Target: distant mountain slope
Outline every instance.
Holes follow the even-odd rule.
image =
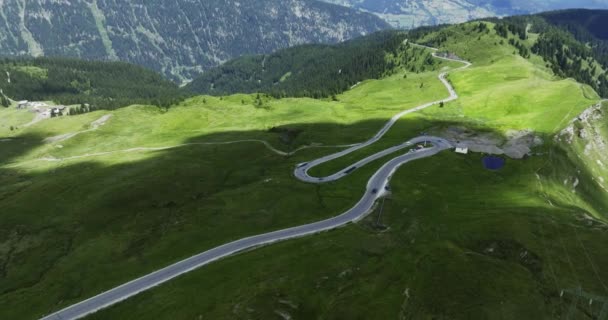
[[[605,71],[608,70],[608,10],[566,10],[544,13],[539,15],[549,24],[554,26],[572,35],[575,39],[583,44],[584,50],[591,50],[595,59],[602,65],[605,77]],[[605,83],[606,91],[608,95],[608,83]]]
[[[390,27],[384,21],[373,15],[342,7],[310,0],[252,0],[240,2],[223,0],[187,1],[138,0],[132,1],[102,0],[47,1],[43,0],[8,0],[0,2],[0,55],[65,56],[93,59],[105,59],[126,61],[152,68],[176,80],[186,80],[201,72],[222,62],[244,54],[268,53],[280,48],[306,43],[334,43]]]
[[[589,84],[601,97],[608,98],[608,41],[601,39],[604,23],[601,19],[608,14],[608,10],[563,10],[563,11],[500,18],[489,18],[470,23],[479,23],[476,32],[480,33],[479,40],[486,34],[494,33],[501,37],[501,43],[507,43],[512,46],[514,51],[524,58],[533,60],[541,58],[546,68],[550,69],[557,76],[563,78],[572,78],[581,83]],[[460,37],[461,30],[456,28],[438,26],[420,28],[409,32],[410,39],[435,47],[443,47],[447,42],[451,42]],[[463,50],[471,50],[479,44],[474,43],[460,44]],[[482,21],[493,22],[492,28],[488,28]]]
[[[237,58],[209,71],[196,79],[185,88],[190,91],[199,94],[223,95],[227,94],[261,92],[271,94],[276,97],[291,96],[326,97],[343,92],[359,81],[386,76],[399,70],[413,72],[434,67],[433,60],[428,53],[402,44],[405,39],[424,42],[430,46],[442,47],[445,42],[461,37],[459,29],[440,26],[419,28],[414,30],[383,32],[332,46],[300,46],[278,51],[272,54]],[[608,97],[608,41],[602,39],[606,29],[608,10],[566,10],[533,15],[482,19],[496,23],[491,30],[483,22],[476,31],[478,38],[490,33],[499,35],[502,43],[506,43],[527,60],[535,54],[537,59],[542,58],[555,75],[565,78],[573,78],[592,87],[603,97]],[[428,33],[434,33],[435,37],[425,38]]]
[[[504,16],[518,14],[523,14],[560,9],[573,8],[608,8],[608,0],[323,0],[329,2],[347,6],[374,13],[384,18],[396,27],[411,28],[423,25],[432,25],[448,23],[460,23],[468,20],[492,16]]]
[[[186,89],[199,94],[224,95],[228,94],[262,92],[278,97],[289,96],[304,96],[316,98],[326,97],[344,92],[360,81],[386,76],[398,71],[418,72],[433,69],[439,63],[426,50],[403,44],[406,37],[405,32],[393,31],[385,31],[336,45],[306,45],[280,50],[270,55],[263,55],[238,58],[207,72],[188,85]]]
[[[80,112],[102,109],[114,109],[135,104],[151,104],[163,107],[179,102],[185,97],[176,84],[164,78],[160,74],[142,67],[121,62],[86,61],[72,58],[31,58],[29,59],[4,59],[0,61],[0,92],[15,100],[53,101],[57,103],[69,105],[80,104],[89,105]]]
[[[540,14],[546,21],[556,26],[562,27],[575,35],[578,39],[585,40],[595,39],[597,40],[608,41],[608,10],[564,10],[562,11],[549,12]]]

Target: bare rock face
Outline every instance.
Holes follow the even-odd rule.
[[[595,124],[603,120],[606,111],[602,104],[598,104],[587,109],[577,117],[570,122],[568,126],[559,133],[556,137],[556,141],[564,142],[571,145],[576,138],[581,139],[588,142],[587,150],[593,147],[594,148],[600,151],[606,151],[606,141],[604,141],[603,135],[600,129],[600,127]]]
[[[576,141],[583,143],[584,147],[583,152],[585,156],[593,155],[599,158],[595,161],[604,168],[603,161],[608,160],[608,150],[605,129],[605,123],[606,109],[601,103],[587,109],[577,117],[571,121],[569,125],[556,136],[556,141],[572,144]]]
[[[441,134],[445,138],[457,146],[467,148],[472,152],[506,156],[513,159],[522,159],[532,153],[532,149],[543,144],[542,139],[535,135],[534,131],[528,130],[517,131],[513,130],[508,132],[506,139],[501,137],[494,133],[482,132],[477,132],[463,128],[451,127]]]
[[[543,144],[542,139],[534,134],[534,132],[527,130],[522,131],[512,131],[507,133],[507,142],[503,145],[503,149],[506,155],[511,158],[516,159],[521,159],[528,155],[532,153],[532,148]]]
[[[388,24],[376,16],[351,9],[315,1],[299,0],[207,0],[201,1],[179,0],[174,1],[154,0],[5,0],[0,2],[0,55],[7,56],[25,55],[38,56],[67,56],[91,59],[116,60],[134,63],[156,70],[175,80],[185,81],[222,62],[244,54],[258,54],[267,53],[290,46],[307,43],[334,43],[387,28]]]
[[[605,102],[596,105],[587,109],[582,113],[570,122],[568,126],[555,137],[555,141],[566,149],[574,151],[576,158],[582,162],[592,174],[592,178],[602,190],[608,192],[608,173],[607,169],[608,161],[608,124],[605,119],[607,114],[606,107],[608,106]]]

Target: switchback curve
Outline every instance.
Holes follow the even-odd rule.
[[[379,152],[360,161],[358,165],[364,165],[383,156],[406,148],[421,142],[427,142],[431,144],[431,148],[425,148],[396,157],[385,164],[369,179],[365,193],[355,206],[338,216],[317,222],[245,238],[216,247],[139,278],[104,292],[86,300],[44,317],[40,320],[70,320],[82,318],[99,310],[115,304],[156,286],[210,263],[242,251],[277,242],[309,235],[338,228],[352,222],[358,221],[366,216],[373,207],[377,199],[383,196],[386,191],[388,182],[396,170],[401,166],[411,161],[428,157],[454,147],[446,140],[438,137],[422,136],[413,139],[401,145]],[[315,178],[308,175],[308,170],[316,166],[343,156],[370,145],[381,139],[399,119],[407,114],[419,111],[442,102],[448,102],[458,99],[458,95],[447,79],[447,72],[439,74],[439,79],[449,91],[450,97],[446,99],[432,102],[401,112],[390,119],[373,138],[367,141],[353,146],[340,152],[332,154],[310,162],[298,165],[294,172],[295,177],[306,182],[317,183],[337,180],[344,176],[343,170],[329,177]],[[441,57],[434,52],[433,57],[440,59],[460,62],[464,63],[462,70],[472,65],[468,62]]]

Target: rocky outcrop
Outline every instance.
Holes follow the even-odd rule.
[[[512,130],[506,133],[506,139],[494,133],[486,132],[477,132],[464,128],[456,127],[451,127],[444,131],[441,135],[459,148],[466,148],[473,152],[497,155],[504,155],[513,159],[522,159],[532,154],[532,148],[543,145],[543,140],[530,130]]]
[[[582,113],[570,122],[568,126],[564,129],[556,136],[556,140],[564,143],[572,144],[575,138],[579,138],[586,142],[585,153],[586,155],[594,149],[602,153],[606,151],[606,143],[604,135],[601,131],[601,126],[597,124],[604,119],[606,111],[602,104],[597,104],[587,109]]]
[[[605,191],[608,192],[608,171],[606,170],[608,165],[608,125],[606,122],[606,117],[607,113],[606,106],[601,103],[587,109],[582,113],[570,122],[568,126],[558,134],[555,138],[556,143],[561,144],[565,150],[571,151],[577,161],[580,161],[582,166],[586,167],[592,175],[592,179]]]

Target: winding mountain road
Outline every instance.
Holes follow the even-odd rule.
[[[299,164],[294,171],[295,177],[302,181],[313,183],[321,183],[338,180],[358,168],[387,155],[405,149],[411,149],[412,151],[394,158],[383,165],[369,180],[365,192],[359,201],[352,208],[338,216],[322,221],[245,238],[219,246],[129,282],[47,316],[41,320],[69,320],[81,318],[133,296],[212,262],[229,256],[239,252],[285,240],[306,236],[333,229],[361,220],[372,210],[377,199],[381,198],[387,191],[388,182],[396,170],[402,165],[415,160],[430,157],[442,151],[453,148],[450,142],[440,137],[425,136],[417,137],[400,145],[389,148],[372,155],[336,173],[326,177],[312,177],[307,173],[310,169],[321,164],[341,157],[370,145],[381,139],[400,118],[410,113],[416,112],[442,102],[447,102],[458,99],[457,93],[446,78],[447,72],[439,74],[439,79],[449,91],[450,96],[446,99],[429,103],[401,112],[390,119],[375,136],[367,141],[344,150],[306,163]],[[441,57],[434,53],[434,57],[441,59],[461,62],[465,65],[461,69],[467,68],[472,64],[468,62]],[[416,150],[410,148],[422,142],[427,143],[430,147]]]

